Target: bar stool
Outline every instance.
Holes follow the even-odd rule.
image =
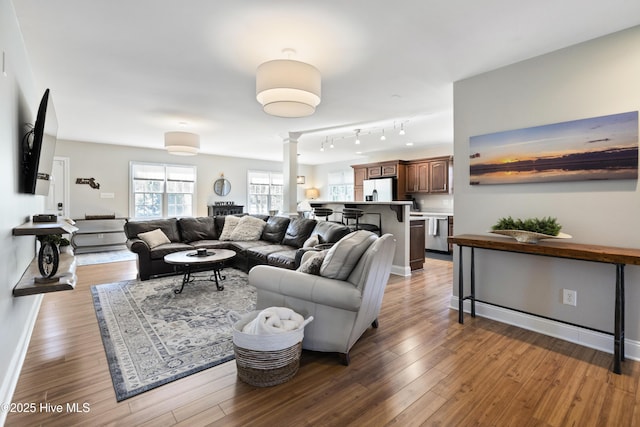
[[[334,213],[333,209],[324,207],[315,207],[313,211],[315,216],[320,218],[324,217],[325,221],[328,221],[330,216]]]
[[[364,212],[362,209],[345,207],[342,212],[343,222],[354,231],[357,230],[365,230],[373,232],[380,236],[381,234],[381,214],[374,212]],[[360,222],[360,219],[365,215],[374,215],[378,216],[378,225],[374,224]],[[351,220],[355,222],[352,223],[348,222]]]

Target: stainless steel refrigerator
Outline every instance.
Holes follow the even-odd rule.
[[[379,201],[392,201],[394,198],[393,192],[394,184],[394,180],[391,178],[383,178],[379,179],[363,180],[363,192],[366,200]]]

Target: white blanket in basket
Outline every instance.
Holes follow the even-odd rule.
[[[251,321],[243,327],[242,332],[249,334],[258,335],[281,333],[299,329],[304,323],[304,317],[289,308],[281,307],[270,307],[263,310]]]

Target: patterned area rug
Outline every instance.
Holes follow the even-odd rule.
[[[231,324],[227,318],[227,313],[232,310],[242,315],[255,309],[256,297],[255,288],[247,284],[247,274],[227,267],[222,273],[226,278],[223,291],[217,291],[215,284],[204,277],[187,284],[182,294],[176,295],[173,291],[181,285],[182,275],[144,281],[129,281],[93,286],[91,290],[98,321],[118,402],[148,390],[230,360],[234,358]]]

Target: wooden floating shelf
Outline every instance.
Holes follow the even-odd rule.
[[[51,279],[58,279],[49,283],[37,283],[35,279],[41,277],[39,270],[37,257],[34,258],[18,283],[13,290],[14,297],[61,291],[70,290],[74,290],[77,280],[75,255],[68,253],[61,253],[59,262],[58,273]]]
[[[13,235],[17,236],[34,235],[38,236],[56,234],[72,234],[79,229],[63,220],[60,220],[56,222],[42,222],[38,223],[28,222],[13,229]]]
[[[13,295],[17,297],[58,291],[71,290],[75,289],[77,278],[75,273],[76,269],[76,263],[74,253],[61,253],[59,257],[59,262],[57,274],[48,281],[41,282],[35,279],[42,279],[38,265],[38,256],[34,258],[18,283],[13,290]],[[65,220],[59,219],[58,221],[52,222],[28,222],[13,229],[13,236],[26,236],[30,235],[41,236],[56,234],[68,234],[72,235],[79,229]]]

